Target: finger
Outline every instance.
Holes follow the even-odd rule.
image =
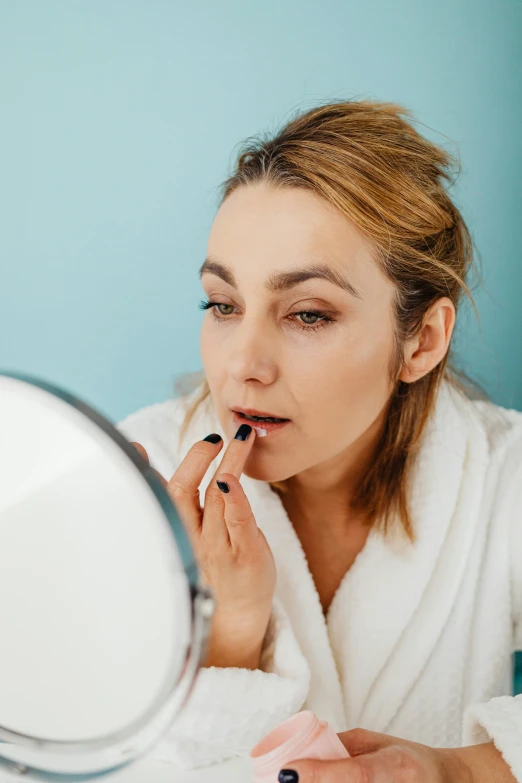
[[[131,444],[138,452],[142,458],[146,460],[149,465],[150,465],[150,461],[149,460],[147,451],[145,449],[140,443],[136,442],[131,442]]]
[[[238,432],[247,434],[246,440],[242,440],[235,438],[230,441],[219,466],[209,483],[205,495],[205,501],[203,514],[202,531],[206,541],[210,547],[220,547],[226,544],[230,545],[231,541],[227,525],[225,521],[225,503],[222,492],[218,488],[217,481],[223,474],[228,473],[235,477],[239,480],[245,463],[254,443],[256,434],[254,429],[248,425],[241,425]],[[238,491],[244,494],[242,487],[235,493],[238,497]]]
[[[299,783],[402,783],[407,780],[413,783],[426,783],[433,779],[418,752],[409,746],[423,747],[417,743],[401,740],[389,736],[372,732],[367,733],[396,741],[385,747],[347,759],[328,761],[312,759],[302,759],[284,764],[284,770],[293,770],[298,773]],[[357,729],[353,731],[364,731]]]
[[[228,487],[228,492],[223,492],[224,508],[224,518],[231,545],[234,551],[247,550],[255,544],[259,531],[250,504],[238,479],[232,473],[220,473],[218,481]]]
[[[245,439],[237,439],[235,436],[229,443],[218,468],[215,472],[210,484],[214,483],[221,473],[230,473],[239,479],[243,470],[246,461],[254,444],[257,434],[254,428],[249,425],[241,425],[236,433],[248,433]]]
[[[405,740],[389,735],[360,728],[355,728],[338,734],[339,738],[349,753],[351,757],[363,754],[370,753],[385,747],[396,744],[405,742]]]
[[[352,759],[323,760],[313,759],[300,759],[286,764],[281,772],[288,772],[292,770],[297,773],[299,783],[384,783],[384,780],[376,779],[369,770],[362,767],[358,760]],[[280,774],[279,780],[285,780],[284,774]],[[288,781],[292,780],[291,776],[287,774]],[[390,777],[389,783],[394,779]]]
[[[191,540],[195,541],[201,531],[202,511],[200,500],[199,487],[212,461],[216,457],[223,445],[222,438],[217,444],[205,440],[197,441],[190,449],[168,482],[167,490],[171,499],[175,505]]]
[[[150,466],[150,462],[147,451],[145,449],[140,443],[136,442],[131,442],[131,445],[134,446],[140,455],[146,462],[149,469],[153,472],[160,482],[165,489],[167,486],[167,480],[155,469]]]

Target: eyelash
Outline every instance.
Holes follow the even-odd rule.
[[[313,310],[307,310],[291,314],[294,315],[306,314],[320,317],[321,320],[315,324],[305,325],[299,322],[297,325],[299,329],[305,332],[315,331],[324,327],[334,320],[321,311]],[[203,310],[212,309],[212,314],[215,320],[219,322],[222,322],[226,320],[228,316],[224,315],[217,315],[216,307],[221,305],[227,307],[233,307],[229,305],[210,300],[201,300],[198,307]]]

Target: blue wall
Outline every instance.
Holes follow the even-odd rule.
[[[413,110],[426,136],[459,152],[465,169],[453,193],[474,235],[481,256],[487,291],[476,292],[482,332],[468,307],[456,335],[461,365],[482,382],[497,403],[522,410],[522,255],[519,211],[522,203],[522,158],[520,151],[522,60],[522,4],[517,0],[366,0],[291,0],[178,2],[159,0],[0,0],[0,368],[39,375],[76,393],[115,420],[144,405],[171,396],[174,377],[200,368],[198,343],[200,286],[195,273],[204,256],[208,232],[216,207],[216,188],[226,175],[239,141],[250,135],[275,128],[296,109],[312,107],[322,100],[362,97],[400,102]],[[516,688],[522,690],[522,659]]]
[[[239,142],[251,134],[275,129],[295,110],[326,100],[362,97],[400,102],[413,110],[427,136],[460,153],[465,168],[454,194],[472,230],[483,260],[487,291],[477,294],[482,335],[469,309],[457,339],[462,363],[503,406],[522,408],[522,338],[520,207],[522,200],[522,158],[520,153],[522,4],[517,0],[369,0],[324,0],[205,1],[198,3],[151,0],[0,0],[0,273],[0,368],[32,373],[64,385],[114,419],[170,395],[175,375],[199,369],[200,288],[196,271],[203,258],[220,182],[226,176]]]

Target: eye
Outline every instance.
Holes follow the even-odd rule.
[[[216,318],[216,312],[218,312],[220,316],[226,316],[231,315],[231,312],[224,312],[218,308],[230,308],[233,312],[233,306],[225,303],[213,302],[205,302],[205,309],[213,308],[213,314]]]
[[[307,318],[311,317],[312,318],[319,318],[322,314],[316,311],[302,311],[298,313],[293,314],[299,316],[303,316]],[[303,323],[311,326],[315,325],[316,321],[310,322],[305,320]]]
[[[233,305],[228,305],[224,303],[219,303],[215,301],[201,300],[199,304],[199,308],[203,310],[212,309],[214,310],[213,314],[215,317],[215,308],[220,307],[229,307],[233,309]],[[225,316],[231,313],[220,313]]]
[[[298,329],[307,332],[311,332],[326,326],[335,320],[322,312],[314,310],[294,312],[289,317],[293,319],[297,316],[303,316],[307,318],[319,319],[311,323],[307,321],[293,321]],[[201,300],[198,307],[203,310],[212,309],[214,319],[219,322],[224,322],[231,313],[226,313],[216,308],[230,308],[233,312],[234,306],[209,300]]]
[[[312,323],[305,321],[300,321],[296,322],[297,327],[303,331],[315,331],[326,326],[334,320],[324,313],[319,311],[312,310],[310,311],[302,311],[292,314],[293,317],[298,316],[303,316],[306,318],[310,318],[319,319]]]

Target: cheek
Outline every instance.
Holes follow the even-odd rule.
[[[388,370],[392,347],[392,339],[381,330],[375,334],[361,332],[348,340],[345,333],[335,344],[316,344],[308,349],[305,362],[302,355],[286,362],[285,373],[303,418],[317,423],[318,428],[335,426],[333,422],[340,417],[345,421],[352,421],[357,428],[359,422],[363,429],[378,415],[391,393]]]
[[[332,392],[336,388],[371,383],[382,376],[386,377],[386,371],[390,360],[392,348],[392,336],[385,333],[381,327],[372,334],[370,330],[359,329],[350,333],[339,332],[335,340],[311,341],[304,351],[289,351],[285,357],[285,375],[296,380],[304,389],[308,389],[312,392],[314,388],[331,387],[334,380]]]
[[[209,326],[208,322],[205,321],[201,327],[200,336],[200,351],[202,363],[207,377],[214,375],[217,367],[222,363],[222,359],[219,348],[219,343]]]
[[[228,415],[228,410],[222,415],[221,408],[222,393],[227,384],[226,363],[223,346],[223,341],[216,335],[216,331],[211,328],[212,325],[204,323],[200,332],[200,351],[201,361],[205,377],[209,387],[219,418],[222,427],[225,427],[225,421],[230,425],[226,418]]]

